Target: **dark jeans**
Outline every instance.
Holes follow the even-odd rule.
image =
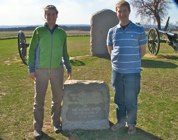
[[[137,98],[140,91],[140,77],[141,79],[140,73],[136,73],[122,74],[112,70],[112,84],[114,88],[115,92],[114,103],[117,105],[116,112],[118,123],[124,124],[125,125],[127,121],[128,126],[129,125],[136,125],[137,115]]]

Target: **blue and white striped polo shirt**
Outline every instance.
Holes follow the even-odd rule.
[[[139,73],[141,68],[141,59],[140,46],[146,44],[146,35],[143,27],[135,24],[130,21],[128,26],[124,29],[119,24],[109,30],[107,37],[107,46],[109,46],[113,47],[113,49],[111,53],[111,57],[112,69],[120,73]]]

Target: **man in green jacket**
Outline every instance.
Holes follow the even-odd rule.
[[[56,21],[58,14],[56,7],[52,5],[49,5],[44,8],[44,13],[46,21],[45,25],[37,27],[34,31],[31,41],[28,56],[28,63],[29,73],[30,77],[34,80],[35,86],[34,109],[34,133],[35,139],[40,139],[42,136],[42,131],[44,115],[44,103],[46,92],[48,86],[48,82],[50,81],[52,93],[52,100],[51,117],[53,122],[54,130],[57,134],[62,131],[60,118],[61,110],[61,104],[63,93],[63,80],[64,74],[63,65],[65,65],[67,72],[68,79],[72,78],[71,77],[71,67],[67,50],[67,36],[64,30],[59,27],[56,23]]]

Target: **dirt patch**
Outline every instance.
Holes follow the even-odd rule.
[[[5,65],[10,65],[16,63],[22,62],[18,55],[14,55],[16,56],[11,56],[13,57],[9,58],[6,60],[4,62]]]
[[[45,121],[43,125],[43,128],[44,132],[49,133],[53,133],[55,131],[53,129],[50,121]]]
[[[0,97],[6,95],[8,93],[2,92],[0,90]]]
[[[152,54],[147,53],[147,54],[144,55],[144,57],[151,58],[156,58],[158,57]]]

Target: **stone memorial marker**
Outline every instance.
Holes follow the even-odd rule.
[[[71,130],[80,129],[87,130],[104,129],[108,129],[109,127],[109,123],[108,119],[109,113],[109,106],[110,100],[109,93],[109,89],[106,83],[102,81],[81,80],[67,80],[64,84],[64,93],[62,111],[62,115],[61,113],[62,119],[62,129],[65,130]]]
[[[113,11],[108,9],[104,9],[100,11],[99,11],[92,16],[91,21],[90,39],[90,42],[91,52],[93,56],[104,57],[109,57],[109,54],[107,49],[106,42],[107,34],[110,28],[113,27],[119,23],[116,13]]]

